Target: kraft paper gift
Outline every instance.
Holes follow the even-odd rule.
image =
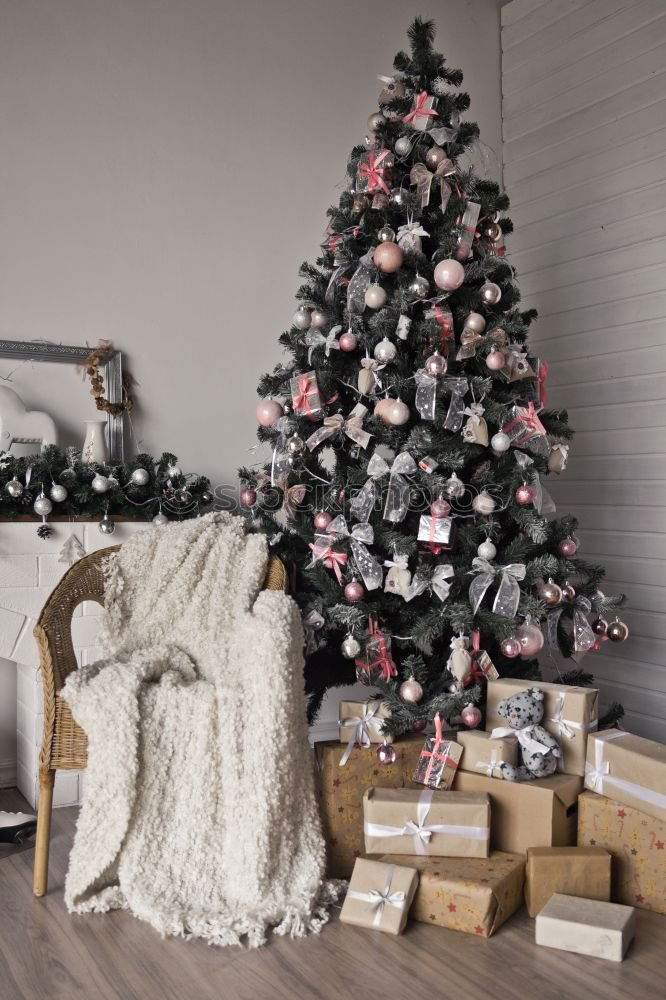
[[[488,682],[486,714],[486,731],[506,727],[506,721],[496,710],[501,701],[533,686],[544,692],[544,714],[540,724],[557,739],[562,749],[562,756],[558,762],[558,770],[566,774],[583,775],[585,771],[586,748],[589,733],[598,729],[598,690],[590,687],[579,687],[513,678],[502,678]]]
[[[417,734],[395,741],[396,762],[391,765],[379,765],[376,755],[376,746],[365,748],[355,747],[345,766],[340,767],[341,745],[337,740],[315,743],[315,782],[327,852],[327,871],[330,878],[349,878],[356,858],[363,854],[363,794],[368,787],[400,788],[405,786],[412,787],[411,779],[415,764],[423,744],[423,734]]]
[[[666,822],[655,818],[612,799],[587,791],[579,797],[578,844],[604,847],[613,857],[612,897],[615,901],[666,914]]]
[[[413,919],[483,937],[489,937],[517,910],[522,906],[525,863],[522,856],[493,851],[487,859],[471,858],[432,858],[391,855],[383,856],[381,860],[391,864],[395,862],[415,867],[419,874],[419,882],[410,913]]]
[[[666,822],[666,745],[630,734],[617,729],[610,729],[596,734],[588,740],[587,759],[585,769],[585,787],[600,794],[605,795]]]
[[[555,894],[536,918],[535,940],[537,944],[598,958],[621,962],[634,936],[635,924],[635,910],[631,907],[601,901],[585,899],[565,894]]]
[[[367,854],[425,855],[443,857],[487,857],[489,850],[490,818],[490,803],[487,795],[425,790],[371,788],[366,791],[363,801],[365,848]]]
[[[340,761],[341,766],[345,765],[351,755],[355,745],[368,748],[372,743],[393,742],[393,737],[388,733],[385,737],[381,732],[384,721],[392,715],[389,706],[380,699],[370,699],[365,701],[341,700],[339,704],[339,738],[341,743],[346,743],[347,747]]]
[[[465,792],[486,793],[490,796],[492,816],[491,847],[498,850],[524,854],[530,846],[564,846],[576,844],[576,830],[577,799],[582,787],[582,778],[574,775],[556,774],[544,779],[522,782],[513,782],[490,777],[486,775],[458,770],[453,788]]]
[[[396,935],[403,932],[418,882],[418,874],[415,869],[398,864],[357,858],[340,915],[341,922],[377,930]]]
[[[554,893],[599,900],[609,901],[611,897],[611,854],[603,848],[594,846],[580,847],[535,847],[527,850],[525,900],[530,917],[536,917]]]
[[[493,777],[501,778],[500,764],[504,763],[515,766],[517,762],[517,741],[515,737],[508,736],[495,739],[491,739],[490,733],[478,730],[470,730],[457,732],[457,740],[463,747],[462,758],[459,765],[460,769]]]

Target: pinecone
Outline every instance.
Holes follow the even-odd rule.
[[[48,523],[44,523],[38,527],[37,532],[38,537],[44,540],[50,537],[53,533],[53,529]]]
[[[34,490],[25,487],[19,498],[16,498],[16,503],[26,508],[30,507],[31,508],[34,503],[35,498],[35,494]]]

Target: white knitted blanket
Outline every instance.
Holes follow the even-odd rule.
[[[70,675],[62,692],[90,743],[84,795],[66,881],[65,900],[71,913],[126,908],[164,934],[204,938],[215,944],[263,944],[267,930],[296,936],[321,929],[338,886],[324,881],[324,849],[313,787],[311,755],[307,739],[300,615],[294,601],[280,592],[260,591],[268,560],[264,536],[245,535],[242,520],[219,512],[198,519],[148,530],[133,537],[108,561],[103,647],[105,658]]]

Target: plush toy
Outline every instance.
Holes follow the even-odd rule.
[[[529,780],[550,776],[557,769],[557,759],[563,755],[556,739],[539,724],[543,715],[544,693],[537,688],[529,688],[499,703],[497,711],[507,721],[508,726],[493,730],[492,735],[503,736],[511,734],[516,736],[521,748],[522,766],[515,767],[504,762],[499,766],[504,779],[514,781]]]

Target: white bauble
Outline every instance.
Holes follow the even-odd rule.
[[[66,499],[68,494],[66,489],[63,485],[59,484],[53,484],[50,490],[49,497],[55,502],[62,502]]]
[[[472,502],[473,509],[478,513],[486,516],[492,513],[496,507],[496,503],[490,495],[485,490],[475,496]]]
[[[397,354],[397,347],[386,337],[379,342],[378,342],[374,349],[374,358],[383,364],[389,363],[394,360]]]
[[[131,481],[134,485],[143,486],[147,485],[150,477],[148,471],[144,468],[138,466],[131,474]]]
[[[492,450],[496,453],[499,454],[506,452],[509,448],[511,443],[509,436],[505,433],[500,431],[493,435],[490,442]]]
[[[486,327],[486,321],[482,314],[475,312],[470,312],[467,316],[464,322],[464,327],[467,329],[479,334],[483,333]]]
[[[373,283],[368,286],[365,293],[364,300],[367,307],[374,309],[380,309],[385,305],[387,298],[387,294],[384,288],[380,284]]]
[[[479,545],[477,551],[478,556],[489,561],[495,558],[497,551],[496,547],[490,539],[486,538],[486,540]]]
[[[307,330],[311,324],[311,316],[310,311],[304,306],[299,306],[294,315],[292,321],[293,325],[297,327],[300,330]]]
[[[410,417],[410,409],[402,400],[396,399],[387,400],[387,405],[381,410],[381,419],[387,424],[394,426],[400,426],[407,423]]]
[[[91,483],[91,487],[93,491],[99,494],[105,493],[109,487],[108,478],[98,473],[96,473]]]
[[[36,514],[43,517],[48,516],[52,510],[52,503],[42,492],[34,502],[33,507]]]

